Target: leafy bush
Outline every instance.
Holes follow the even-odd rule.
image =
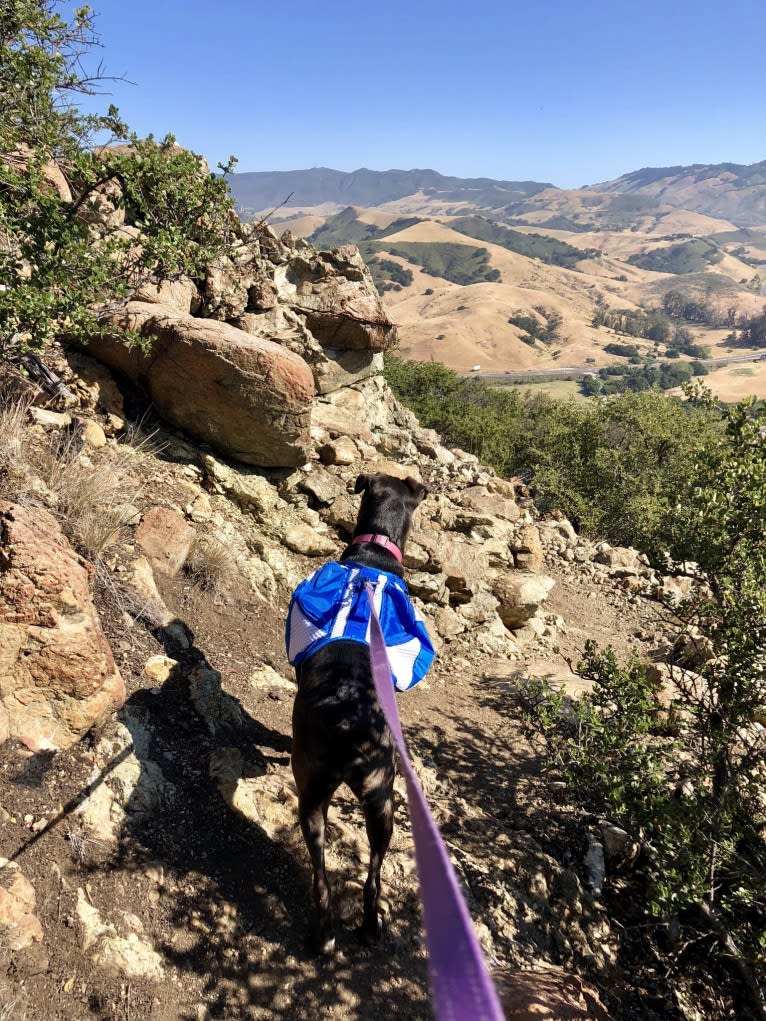
[[[132,135],[113,107],[103,116],[80,114],[72,96],[94,91],[96,83],[81,78],[81,55],[96,43],[89,8],[78,9],[69,24],[54,12],[55,4],[46,0],[7,0],[0,22],[0,235],[4,240],[0,253],[0,358],[25,347],[41,347],[47,339],[65,330],[86,337],[99,329],[99,308],[124,301],[139,282],[186,274],[196,277],[228,244],[236,219],[225,179],[211,175],[194,155],[177,147],[170,135],[161,142]],[[141,244],[116,222],[93,218],[92,203],[108,201],[125,211],[127,223],[141,230]],[[93,149],[91,143],[96,131],[129,142],[127,146]]]
[[[669,508],[665,537],[672,557],[698,562],[703,584],[678,612],[695,647],[707,646],[711,654],[700,658],[696,675],[675,670],[673,692],[662,701],[636,659],[620,668],[611,650],[601,653],[588,644],[581,672],[594,680],[594,691],[564,708],[563,697],[538,684],[529,703],[528,718],[547,741],[553,759],[581,804],[625,827],[643,847],[648,909],[665,920],[675,917],[699,941],[701,932],[738,975],[741,1000],[737,1016],[764,1017],[761,994],[766,940],[766,739],[762,725],[766,703],[766,469],[766,408],[751,399],[721,413],[723,432],[700,453],[680,485],[675,505]],[[718,415],[709,393],[690,391],[691,403]]]
[[[636,345],[615,343],[608,343],[604,348],[605,352],[619,356],[629,358],[637,356],[641,353]]]
[[[668,516],[699,452],[714,440],[719,428],[719,419],[710,407],[665,397],[657,388],[640,393],[628,391],[607,402],[556,401],[546,395],[520,394],[518,390],[493,389],[479,379],[466,380],[440,364],[407,362],[387,353],[385,358],[386,376],[397,397],[414,410],[423,424],[439,430],[447,441],[475,453],[503,475],[518,474],[530,479],[539,505],[543,510],[562,508],[584,531],[659,554],[668,547]]]
[[[666,247],[656,248],[646,252],[630,256],[627,261],[631,264],[643,269],[680,275],[704,271],[710,266],[721,261],[724,253],[713,242],[700,238],[693,239]]]
[[[410,285],[413,280],[413,272],[390,259],[381,259],[374,257],[368,260],[368,265],[375,284],[380,293],[384,293],[389,290],[402,288]]]
[[[766,347],[766,306],[763,312],[755,316],[742,318],[737,324],[740,330],[739,336],[734,330],[730,338],[732,345],[760,348]]]
[[[536,258],[548,264],[573,268],[578,263],[594,254],[593,250],[583,251],[552,237],[531,233],[524,233],[510,229],[479,216],[468,216],[453,220],[449,225],[453,230],[479,240],[495,244],[529,258]]]

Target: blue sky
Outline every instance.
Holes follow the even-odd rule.
[[[563,188],[598,182],[647,166],[721,162],[750,163],[766,159],[766,3],[762,0],[552,0],[467,3],[454,0],[386,0],[377,4],[338,0],[91,0],[103,48],[97,54],[111,74],[124,75],[136,84],[110,83],[100,106],[112,101],[140,135],[173,133],[182,144],[206,156],[212,165],[234,153],[240,171],[303,169],[319,165],[341,170],[431,168],[446,174],[551,182]]]

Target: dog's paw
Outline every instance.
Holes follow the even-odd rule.
[[[311,933],[309,939],[309,949],[312,954],[316,956],[329,956],[334,953],[336,941],[334,933],[324,934]]]
[[[372,947],[378,945],[381,940],[383,932],[383,922],[382,917],[377,911],[375,917],[371,922],[366,922],[356,931],[361,944],[367,947]]]

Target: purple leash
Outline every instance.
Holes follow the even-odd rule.
[[[398,710],[385,643],[374,603],[372,585],[368,581],[365,586],[371,610],[370,639],[371,669],[378,698],[399,753],[406,783],[423,911],[423,919],[428,951],[431,990],[437,1021],[505,1021],[497,993],[491,979],[443,839],[431,813],[407,752]]]

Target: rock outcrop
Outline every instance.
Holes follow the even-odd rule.
[[[145,351],[116,339],[100,341],[89,346],[89,353],[138,382],[144,384],[155,407],[166,420],[238,461],[265,466],[295,466],[307,458],[313,382],[311,371],[303,359],[276,343],[249,335],[225,323],[197,318],[166,305],[132,301],[116,319],[116,325],[137,332],[149,342]]]
[[[96,722],[112,713],[125,699],[125,687],[103,632],[91,597],[90,580],[92,569],[70,546],[54,518],[44,510],[0,501],[0,743],[8,737],[15,737],[33,751],[67,748],[77,742]]]
[[[293,467],[306,459],[312,393],[329,394],[382,371],[382,352],[396,343],[396,330],[384,309],[369,272],[356,246],[344,245],[324,253],[285,232],[280,239],[264,223],[235,226],[236,237],[228,252],[208,267],[200,288],[189,278],[138,283],[128,308],[109,319],[115,335],[92,340],[88,353],[145,386],[158,412],[168,421],[227,456],[264,467]],[[108,191],[96,191],[82,212],[94,229],[134,231],[136,245],[141,243],[136,225],[115,223],[115,215],[124,213],[117,182],[111,180]],[[121,335],[128,330],[145,341],[140,350]]]

